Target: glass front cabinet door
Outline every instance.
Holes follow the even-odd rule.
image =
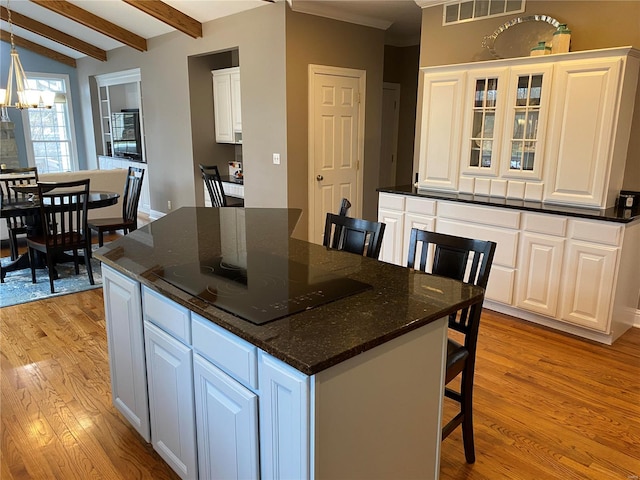
[[[549,83],[551,75],[551,65],[536,65],[523,68],[516,67],[490,70],[469,71],[468,75],[461,156],[462,190],[466,190],[464,178],[485,177],[500,178],[498,177],[541,180],[544,145],[544,126],[546,122]]]
[[[521,68],[515,67],[511,69],[509,82],[508,101],[505,114],[506,118],[502,147],[503,151],[500,173],[501,177],[537,180],[542,180],[542,170],[544,150],[544,145],[552,69],[550,64]]]

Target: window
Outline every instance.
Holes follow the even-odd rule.
[[[443,18],[443,25],[453,24],[491,17],[523,12],[525,7],[525,0],[458,0],[453,2],[449,2],[444,5]]]
[[[56,93],[56,100],[52,109],[23,109],[23,122],[25,126],[25,138],[27,146],[27,154],[29,165],[38,167],[39,173],[74,171],[78,169],[77,151],[74,135],[74,129],[70,97],[66,95],[69,89],[69,79],[67,75],[44,74],[27,74],[30,89],[52,91]]]

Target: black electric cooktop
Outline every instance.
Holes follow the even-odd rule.
[[[222,257],[215,257],[205,262],[196,262],[166,267],[154,273],[176,287],[219,308],[255,324],[259,325],[356,294],[371,288],[369,284],[345,277],[275,255],[261,253],[230,261]]]

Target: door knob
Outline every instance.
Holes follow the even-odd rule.
[[[317,181],[321,181],[323,180],[323,176],[321,175],[317,175],[316,179]]]

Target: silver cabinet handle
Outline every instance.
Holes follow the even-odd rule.
[[[321,181],[323,180],[323,176],[321,175],[317,175],[316,179],[317,181]]]

